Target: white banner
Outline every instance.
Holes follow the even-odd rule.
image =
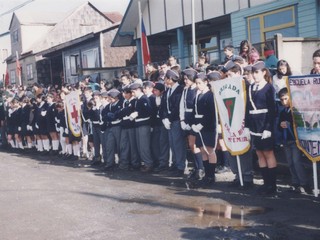
[[[239,155],[244,153],[249,150],[250,146],[249,135],[249,131],[245,127],[246,92],[245,81],[242,77],[235,77],[226,79],[215,81],[211,84],[213,89],[215,100],[218,110],[221,128],[222,128],[222,136],[228,150],[232,155]]]
[[[68,121],[68,126],[72,134],[76,137],[80,137],[82,132],[81,125],[81,117],[80,113],[81,109],[80,104],[80,100],[79,95],[77,91],[71,91],[65,98],[66,114],[67,114],[66,118]]]
[[[320,161],[320,94],[319,96],[320,88],[320,75],[308,75],[306,76],[289,76],[289,88],[291,96],[291,105],[294,123],[294,131],[297,141],[297,145],[311,161]]]

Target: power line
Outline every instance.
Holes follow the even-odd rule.
[[[13,8],[5,12],[0,14],[0,18],[1,17],[5,15],[9,14],[19,9],[32,2],[36,0],[29,0],[21,4],[16,6]]]

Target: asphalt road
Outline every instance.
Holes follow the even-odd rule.
[[[184,180],[177,178],[170,178],[165,175],[145,174],[137,172],[126,172],[118,170],[113,172],[105,173],[90,167],[85,167],[86,161],[80,161],[76,164],[60,161],[50,163],[50,157],[34,155],[25,156],[20,154],[0,152],[0,240],[25,239],[29,240],[60,239],[76,240],[91,239],[151,239],[196,239],[316,239],[320,239],[320,199],[309,195],[304,195],[288,192],[287,176],[279,176],[279,182],[280,192],[278,196],[262,197],[254,194],[254,190],[244,191],[228,188],[226,183],[232,179],[232,173],[219,174],[215,186],[211,189],[204,189],[192,190],[186,188]],[[258,178],[255,183],[260,184]]]

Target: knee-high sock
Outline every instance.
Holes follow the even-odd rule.
[[[72,152],[72,145],[71,144],[67,144],[66,147],[67,154],[70,154],[71,156]]]
[[[74,144],[76,145],[72,145],[73,151],[73,155],[76,156],[80,157],[80,144]]]
[[[66,144],[65,139],[63,136],[60,140],[61,147],[62,151],[62,154],[65,154],[66,152]]]
[[[50,143],[49,139],[44,139],[42,140],[43,144],[43,147],[45,151],[49,151],[50,149]]]
[[[15,144],[13,140],[10,140],[9,142],[12,148],[16,148]]]
[[[43,150],[43,143],[41,139],[40,139],[38,140],[37,141],[37,149],[39,152],[43,152],[44,148]]]
[[[59,140],[52,140],[52,150],[57,151],[59,148]]]

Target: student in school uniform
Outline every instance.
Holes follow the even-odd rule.
[[[194,110],[193,108],[194,118],[193,123],[191,126],[192,130],[196,133],[196,146],[200,148],[205,172],[205,177],[203,182],[205,185],[210,187],[215,181],[215,169],[217,160],[215,151],[217,140],[217,123],[216,110],[213,93],[210,89],[209,83],[205,73],[198,73],[195,80],[198,91],[195,99]]]
[[[38,105],[35,117],[35,125],[37,137],[37,143],[38,151],[42,153],[43,154],[48,154],[50,149],[50,142],[49,142],[47,126],[46,117],[48,106],[48,105],[45,100],[46,98],[44,94],[39,94],[36,99],[38,104]]]
[[[165,127],[168,131],[169,139],[169,143],[172,153],[172,164],[170,168],[171,175],[179,177],[183,177],[186,165],[186,140],[184,132],[181,128],[179,111],[180,105],[180,101],[184,87],[179,84],[180,79],[180,75],[176,70],[169,69],[166,73],[165,80],[165,84],[167,88],[165,95],[165,104],[163,105],[164,109],[162,112],[162,121]]]
[[[151,147],[152,153],[155,163],[155,167],[153,171],[159,173],[166,171],[169,167],[169,153],[170,149],[169,144],[168,130],[164,126],[161,119],[161,107],[165,102],[163,96],[165,91],[165,87],[163,83],[157,82],[153,88],[153,92],[155,97],[150,99],[152,108],[151,125],[153,130],[151,136]]]
[[[112,89],[107,92],[109,99],[108,109],[107,113],[103,117],[103,121],[107,121],[108,125],[106,139],[104,139],[106,142],[106,152],[105,165],[104,170],[107,171],[112,170],[115,166],[115,154],[119,154],[120,150],[120,143],[121,129],[120,124],[122,119],[118,117],[118,113],[122,107],[122,101],[120,101],[120,97],[121,93],[116,89]]]
[[[131,120],[135,122],[135,130],[137,147],[139,155],[141,160],[144,164],[141,168],[142,172],[148,173],[152,172],[153,168],[153,161],[151,153],[150,143],[151,137],[151,131],[150,120],[152,112],[152,108],[151,107],[150,102],[147,96],[143,94],[143,88],[141,84],[137,83],[132,83],[130,86],[132,93],[136,100],[134,108],[134,112],[130,114]]]
[[[56,126],[56,122],[55,119],[57,114],[55,105],[54,98],[52,94],[48,94],[46,98],[46,99],[48,106],[46,117],[47,123],[47,128],[51,139],[52,147],[52,154],[54,155],[58,155],[59,147],[59,137]]]
[[[249,128],[252,140],[253,146],[255,148],[259,165],[264,182],[262,187],[258,189],[258,194],[275,194],[277,190],[276,183],[276,172],[277,162],[273,151],[274,145],[274,130],[275,108],[275,101],[274,97],[275,93],[274,87],[272,86],[270,74],[263,61],[260,61],[253,65],[252,66],[252,72],[255,83],[250,86],[248,91],[247,102],[246,125]]]
[[[119,169],[124,170],[136,170],[140,169],[141,162],[140,164],[139,156],[137,150],[136,138],[135,133],[135,122],[130,120],[130,114],[133,113],[136,99],[133,96],[130,87],[124,88],[122,93],[123,97],[122,108],[118,113],[118,117],[122,119],[120,126],[121,126],[120,146],[119,161]]]
[[[181,128],[186,132],[189,148],[193,155],[194,159],[195,167],[189,176],[189,178],[196,180],[202,180],[205,174],[204,168],[202,160],[202,156],[200,148],[196,147],[196,134],[192,131],[191,127],[193,119],[193,112],[194,104],[198,89],[197,89],[195,81],[198,73],[195,69],[189,68],[182,71],[182,75],[184,80],[185,85],[180,102],[180,107],[179,111],[180,115],[180,122]]]

